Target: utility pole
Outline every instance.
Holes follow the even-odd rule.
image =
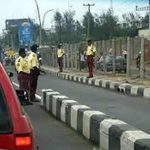
[[[42,29],[41,20],[39,7],[37,1],[38,0],[34,0],[35,2],[38,14],[39,22],[40,25],[39,30],[39,45],[43,44],[42,43]]]
[[[91,15],[90,8],[91,6],[95,6],[95,4],[83,4],[83,6],[87,6],[88,8],[88,20],[87,33],[87,39],[91,38],[90,37],[90,13]]]
[[[150,29],[150,0],[149,1],[149,31]]]
[[[113,0],[110,0],[110,8],[113,13]]]

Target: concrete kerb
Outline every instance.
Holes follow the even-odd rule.
[[[55,71],[45,68],[42,67],[43,70],[50,73],[50,74],[54,76],[58,76],[60,78],[73,81],[76,82],[77,82],[89,85],[98,87],[103,88],[105,88],[111,90],[116,91],[130,95],[137,96],[141,96],[145,98],[150,99],[150,88],[142,86],[143,85],[134,85],[126,83],[116,82],[109,80],[101,79],[89,78],[82,76],[73,75],[68,73],[59,73],[55,74],[56,73]],[[54,72],[54,75],[53,73]]]
[[[54,91],[51,89],[45,90],[47,89],[43,90],[42,89],[43,100],[45,105],[40,105],[43,107],[55,117],[68,125],[76,131],[95,144],[102,150],[102,149],[107,150],[150,150],[150,135],[141,131],[130,125],[120,120],[111,118],[112,117],[108,116],[104,113],[99,111],[91,110],[90,106],[83,105],[74,100],[70,100],[67,96],[62,95],[58,92]]]

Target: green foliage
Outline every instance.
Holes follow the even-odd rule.
[[[106,40],[111,39],[117,37],[134,37],[138,35],[138,32],[139,28],[148,28],[148,21],[149,17],[148,13],[145,17],[142,17],[137,14],[130,13],[126,14],[123,14],[122,19],[123,17],[122,23],[120,23],[118,17],[113,15],[113,11],[109,10],[106,12],[101,13],[103,14],[96,14],[92,15],[92,14],[88,12],[83,15],[83,19],[81,22],[77,20],[74,19],[75,15],[75,11],[66,11],[62,13],[58,11],[55,12],[54,17],[54,22],[55,24],[51,30],[47,31],[43,29],[42,30],[42,44],[56,44],[60,42],[67,43],[75,43],[85,41],[87,36],[88,20],[89,17],[90,37],[95,41]],[[14,41],[13,41],[16,48],[19,45],[18,30],[14,28],[13,27],[5,36],[2,42],[6,45],[10,44],[10,35],[13,37]],[[39,35],[39,30],[40,26],[36,24],[34,28],[33,41],[38,42],[37,40]]]

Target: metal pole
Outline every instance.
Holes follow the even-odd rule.
[[[90,12],[91,14],[90,9],[91,6],[95,6],[95,4],[83,4],[83,6],[88,6],[88,20],[87,33],[87,39],[91,38],[90,37]]]
[[[41,20],[39,7],[37,1],[38,0],[34,0],[35,2],[38,14],[39,21],[40,25],[39,30],[39,45],[43,44],[42,43],[41,41],[42,39],[42,29]]]
[[[127,40],[127,61],[126,59],[127,63],[126,61],[127,65],[127,69],[126,67],[127,71],[127,76],[130,76],[131,73],[130,68],[131,63],[130,58],[131,58],[130,53],[131,55],[130,48],[130,37],[128,37]]]
[[[43,16],[42,27],[44,28],[45,16],[51,11],[53,11],[53,9],[49,9],[51,10],[46,11]]]
[[[144,62],[144,37],[141,37],[141,52],[140,65],[140,78],[143,79],[144,77],[144,67],[145,69]]]
[[[149,31],[150,29],[150,0],[149,1]]]
[[[116,67],[115,58],[116,58],[115,45],[115,41],[116,40],[112,39],[112,46],[113,58],[113,73],[115,73]]]

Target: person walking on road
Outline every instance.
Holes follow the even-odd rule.
[[[28,58],[28,62],[30,71],[30,98],[32,102],[38,102],[40,101],[35,98],[35,94],[37,89],[38,76],[40,75],[39,64],[36,52],[37,52],[38,45],[35,44],[31,46],[31,51],[33,51],[29,54]]]
[[[92,40],[91,39],[87,41],[88,43],[86,51],[87,60],[87,64],[89,72],[89,74],[88,78],[92,78],[93,77],[93,73],[94,59],[95,54],[96,50],[96,47],[92,44]]]
[[[65,53],[64,49],[62,48],[62,44],[60,44],[58,45],[57,56],[57,60],[59,67],[59,72],[63,72],[63,57]]]

